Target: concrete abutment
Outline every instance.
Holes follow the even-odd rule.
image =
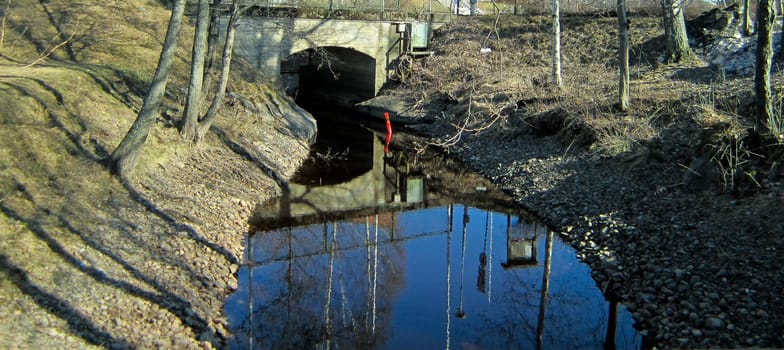
[[[394,69],[393,64],[406,51],[404,38],[399,21],[381,21],[295,18],[247,17],[240,19],[236,34],[235,53],[245,58],[265,74],[273,83],[277,83],[289,93],[297,90],[303,74],[310,74],[311,78],[320,79],[319,88],[331,91],[344,90],[363,98],[369,98],[375,96],[388,79],[388,73]],[[299,69],[307,66],[316,67],[318,72],[303,71]]]

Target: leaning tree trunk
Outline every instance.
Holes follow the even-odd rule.
[[[617,0],[618,23],[619,37],[619,110],[622,112],[627,112],[630,104],[630,93],[629,82],[630,78],[629,73],[629,23],[627,17],[627,9],[625,0]]]
[[[196,135],[196,130],[200,113],[200,107],[203,101],[202,94],[204,71],[205,57],[207,45],[207,35],[210,17],[208,0],[199,0],[198,11],[198,16],[192,52],[192,61],[190,81],[184,112],[184,120],[181,131],[183,138],[190,140],[194,139]]]
[[[117,148],[110,157],[110,167],[112,171],[122,177],[128,174],[134,168],[143,145],[149,135],[149,131],[156,119],[166,88],[169,73],[173,63],[178,40],[181,29],[186,0],[176,0],[173,9],[157,68],[149,90],[143,101],[143,105],[137,116],[136,120]]]
[[[688,60],[692,57],[692,53],[688,44],[688,40],[686,32],[685,19],[683,11],[683,0],[662,0],[663,14],[663,23],[665,34],[665,38],[667,53],[667,62],[680,62]]]
[[[236,30],[236,23],[239,17],[240,12],[239,7],[235,2],[232,6],[232,14],[229,21],[226,40],[222,56],[222,64],[221,75],[215,93],[214,97],[206,114],[199,123],[196,138],[196,143],[200,143],[204,138],[211,126],[224,97],[229,77],[231,65],[233,48]]]
[[[557,87],[562,87],[561,70],[561,56],[560,33],[560,0],[552,0],[553,26],[553,31],[552,44],[553,48],[552,67],[553,84]]]
[[[756,27],[757,35],[757,46],[755,80],[755,90],[757,117],[755,126],[758,133],[764,133],[774,123],[771,96],[770,76],[772,61],[772,29],[775,17],[775,14],[770,0],[760,0],[758,5],[757,14],[757,23]]]

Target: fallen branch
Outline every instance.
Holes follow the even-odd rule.
[[[69,43],[73,39],[77,32],[74,32],[66,39],[58,44],[53,46],[49,49],[45,50],[39,57],[29,64],[22,68],[28,68],[33,66],[43,61],[52,55],[56,50]],[[64,33],[60,32],[55,35],[55,37],[50,41],[53,42]],[[77,24],[78,26],[78,21]]]

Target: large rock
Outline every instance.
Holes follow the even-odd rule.
[[[294,136],[308,141],[309,145],[315,143],[318,130],[317,123],[314,117],[304,109],[299,106],[290,98],[283,94],[277,94],[267,93],[265,105],[270,115],[281,120],[287,127]]]
[[[316,140],[317,131],[318,131],[316,120],[310,113],[292,102],[289,105],[290,109],[289,113],[285,113],[283,116],[285,122],[293,134],[306,140],[312,145]]]

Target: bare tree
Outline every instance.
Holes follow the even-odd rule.
[[[757,36],[756,70],[755,71],[755,89],[757,116],[755,125],[757,132],[761,133],[765,131],[769,131],[770,127],[776,122],[773,118],[773,113],[771,95],[770,75],[772,63],[772,29],[775,18],[775,14],[771,0],[760,0],[757,9],[757,22],[756,26]]]
[[[211,9],[208,33],[207,49],[207,53],[204,71],[204,80],[202,92],[202,95],[206,94],[212,84],[212,80],[213,74],[210,73],[214,70],[215,60],[215,52],[218,42],[220,32],[219,23],[221,7],[223,2],[222,0],[213,0],[213,6],[209,9]]]
[[[208,0],[199,0],[198,7],[198,14],[192,52],[192,60],[190,82],[184,110],[184,121],[180,132],[185,139],[190,140],[195,138],[200,109],[204,99],[203,100],[202,96],[205,60],[207,49],[207,36],[210,19]]]
[[[143,145],[149,135],[149,131],[155,120],[165,92],[169,74],[173,63],[178,40],[181,29],[186,0],[176,0],[173,9],[157,68],[149,90],[144,99],[143,105],[137,116],[136,120],[117,148],[110,157],[110,167],[117,175],[124,176],[134,169]]]
[[[629,82],[630,78],[629,73],[629,24],[627,16],[627,9],[626,0],[617,0],[618,23],[619,39],[619,109],[621,112],[625,112],[629,109],[630,101],[630,95]]]
[[[552,65],[553,84],[558,87],[562,87],[561,70],[561,57],[560,34],[560,0],[552,0],[553,26],[553,33],[552,42],[553,50]]]
[[[665,34],[665,38],[667,53],[666,62],[680,62],[688,60],[693,56],[692,52],[688,44],[688,40],[686,30],[684,12],[684,0],[662,0],[661,4],[663,11],[663,23]]]
[[[750,12],[750,0],[743,0],[742,13],[743,20],[742,18],[743,35],[748,37],[752,35],[751,19]]]
[[[242,12],[236,1],[232,3],[232,11],[227,28],[227,34],[222,56],[222,62],[221,75],[212,101],[204,117],[199,120],[196,136],[196,143],[201,142],[209,129],[215,117],[225,95],[226,89],[228,83],[230,70],[237,23],[241,12]]]

